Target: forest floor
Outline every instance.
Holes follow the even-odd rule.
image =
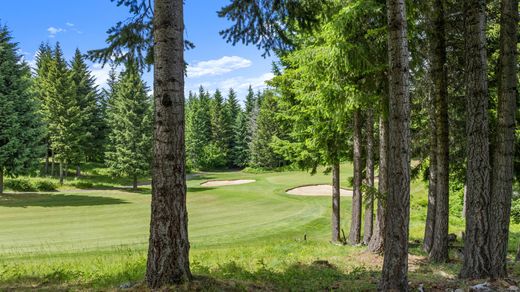
[[[287,194],[286,190],[304,185],[331,183],[330,175],[319,174],[312,176],[304,172],[289,172],[253,173],[228,172],[205,172],[189,178],[188,185],[188,201],[191,268],[195,278],[192,283],[174,288],[181,290],[224,290],[233,291],[256,290],[308,290],[336,290],[351,291],[376,289],[382,264],[382,257],[367,252],[364,246],[341,246],[330,244],[330,198],[317,196],[296,196]],[[117,290],[121,289],[144,290],[143,277],[145,271],[150,209],[150,186],[141,186],[136,192],[123,188],[131,183],[126,180],[114,180],[104,174],[105,169],[90,167],[84,171],[84,188],[71,189],[72,181],[62,191],[45,193],[12,193],[0,196],[0,290]],[[409,280],[414,288],[422,287],[429,289],[465,288],[485,281],[465,282],[457,278],[461,260],[456,247],[451,250],[451,262],[444,264],[430,264],[419,246],[423,233],[427,202],[425,183],[413,181],[412,187],[410,235]],[[211,180],[236,180],[256,180],[249,184],[212,187],[202,187],[201,183]],[[344,195],[341,199],[342,229],[348,232],[351,197]],[[513,253],[520,240],[520,224],[511,226],[510,252]],[[459,235],[465,226],[462,219],[452,215],[450,219],[450,232]],[[511,264],[511,282],[499,283],[503,288],[514,284],[520,277],[520,264]],[[348,188],[347,179],[352,176],[351,165],[342,165],[342,187]],[[459,240],[454,246],[463,246]]]

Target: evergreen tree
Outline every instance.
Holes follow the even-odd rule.
[[[233,154],[232,153],[233,161],[233,165],[239,167],[244,167],[248,165],[250,151],[249,150],[248,124],[247,117],[245,112],[240,111],[237,117],[234,129],[234,146],[232,150]]]
[[[18,49],[16,44],[12,42],[12,39],[6,27],[0,27],[0,194],[3,193],[3,181],[4,173],[11,175],[17,175],[27,171],[35,167],[42,152],[41,142],[43,135],[43,131],[40,117],[37,112],[36,101],[33,96],[30,89],[30,70],[27,64],[22,61],[22,57],[17,53]]]
[[[212,148],[216,149],[218,153],[222,155],[222,160],[214,163],[213,167],[221,167],[225,165],[227,158],[228,154],[228,150],[229,140],[227,136],[228,129],[227,125],[225,108],[224,101],[221,91],[217,89],[214,94],[211,103],[210,112],[211,118],[212,144],[215,144]]]
[[[188,157],[194,167],[199,168],[206,168],[205,150],[209,149],[212,139],[212,130],[210,110],[210,105],[211,99],[209,95],[202,86],[199,89],[199,93],[190,106],[190,133],[189,131],[190,148],[189,153],[191,157]]]
[[[79,49],[76,49],[75,54],[70,66],[70,73],[74,86],[76,101],[80,109],[82,118],[78,127],[77,138],[79,142],[79,152],[77,155],[78,161],[74,161],[77,165],[77,176],[80,176],[80,163],[84,161],[88,158],[92,160],[101,155],[95,151],[102,151],[103,138],[100,132],[102,125],[102,120],[100,104],[98,103],[99,97],[95,83],[95,80],[88,68],[84,58]]]
[[[237,142],[235,139],[235,134],[237,126],[238,117],[241,113],[241,109],[238,103],[237,97],[235,92],[231,87],[230,89],[225,103],[224,112],[224,116],[225,132],[223,133],[227,146],[228,153],[227,166],[230,167],[236,167],[235,160],[236,149],[235,149]]]
[[[44,85],[46,89],[43,106],[47,121],[51,146],[56,158],[60,164],[60,183],[63,183],[64,175],[64,168],[65,164],[80,161],[81,157],[81,145],[82,139],[81,134],[83,119],[80,106],[75,96],[75,88],[73,80],[70,77],[70,72],[64,59],[59,43],[57,43],[54,50],[53,59],[49,67],[48,75],[45,81]]]
[[[32,84],[33,91],[37,100],[41,104],[43,105],[46,94],[46,89],[45,84],[53,54],[52,49],[47,43],[42,43],[39,48],[36,54],[35,67],[35,72]],[[44,174],[49,176],[49,161],[51,150],[50,140],[47,129],[48,122],[45,117],[49,116],[45,114],[42,107],[39,107],[38,111],[42,118],[44,135],[45,147],[45,159]],[[52,176],[54,173],[54,163],[52,163]]]
[[[277,168],[287,163],[283,156],[275,152],[272,144],[275,138],[282,139],[286,138],[287,133],[285,132],[281,122],[276,115],[279,112],[276,97],[271,91],[266,91],[264,97],[264,101],[259,111],[258,117],[256,120],[256,129],[253,135],[251,143],[251,164],[253,167],[268,168]]]
[[[151,139],[152,119],[152,105],[150,97],[147,94],[147,87],[141,79],[140,75],[135,65],[129,63],[125,71],[122,73],[120,81],[115,84],[115,91],[110,102],[113,106],[108,117],[112,121],[108,139],[113,148],[106,155],[106,161],[112,172],[118,176],[127,176],[133,178],[133,188],[137,189],[137,180],[139,176],[149,174],[150,168],[152,137]]]

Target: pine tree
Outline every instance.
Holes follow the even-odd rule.
[[[80,163],[84,161],[88,158],[92,160],[99,155],[95,150],[101,150],[101,141],[96,141],[95,137],[100,140],[104,139],[98,135],[101,125],[102,118],[100,115],[101,110],[98,103],[99,95],[95,84],[95,80],[87,66],[84,58],[79,49],[76,49],[75,54],[70,66],[70,74],[74,85],[75,97],[81,113],[81,119],[77,135],[79,143],[79,152],[77,156],[78,161],[74,161],[77,166],[77,176],[80,176]]]
[[[286,138],[287,133],[285,131],[276,115],[278,111],[278,106],[276,96],[271,92],[266,92],[261,108],[259,110],[258,116],[250,147],[251,151],[251,164],[253,167],[266,168],[275,168],[283,165],[287,162],[282,156],[274,151],[272,145],[273,139],[276,137],[280,139]]]
[[[190,138],[189,156],[188,158],[193,166],[197,168],[205,168],[207,164],[204,153],[208,148],[212,141],[212,130],[210,110],[210,105],[211,99],[209,95],[202,86],[199,89],[199,93],[190,106],[190,130],[189,134]]]
[[[59,43],[57,43],[54,51],[52,63],[50,63],[48,75],[44,83],[46,89],[43,106],[47,121],[51,146],[56,158],[60,164],[60,183],[63,183],[64,175],[64,168],[65,164],[79,161],[81,158],[81,144],[82,139],[80,135],[82,128],[82,115],[80,106],[75,96],[75,88],[73,80],[70,77],[70,72],[64,59]]]
[[[30,90],[30,70],[27,64],[22,61],[22,57],[17,53],[18,49],[16,44],[12,42],[12,39],[6,27],[0,27],[0,194],[3,194],[3,181],[4,173],[11,175],[17,175],[32,169],[38,164],[38,160],[43,151],[41,142],[44,134],[39,114],[37,112],[36,101]]]
[[[224,116],[225,132],[223,133],[227,146],[228,155],[227,164],[228,167],[234,167],[238,166],[234,163],[236,159],[235,156],[237,154],[236,149],[237,142],[235,139],[235,134],[237,127],[237,123],[239,116],[241,113],[241,109],[238,103],[236,93],[231,87],[230,89],[225,103],[224,112]]]
[[[245,112],[240,111],[237,117],[234,130],[234,139],[233,156],[233,164],[238,167],[244,167],[248,165],[250,151],[249,150],[248,124],[248,121]]]
[[[228,150],[229,140],[227,134],[228,134],[228,130],[226,118],[226,111],[224,103],[224,99],[221,92],[217,89],[214,94],[212,99],[210,108],[211,122],[212,139],[211,140],[212,144],[211,148],[207,148],[206,155],[211,157],[218,153],[212,153],[214,149],[223,157],[219,161],[211,162],[208,163],[207,167],[223,167],[226,163],[228,155]]]
[[[33,91],[37,100],[41,104],[43,105],[46,94],[45,82],[48,75],[49,66],[52,61],[52,54],[53,56],[52,48],[46,43],[42,43],[39,48],[36,54],[36,65],[35,72],[32,84]],[[45,145],[45,159],[44,174],[49,176],[49,161],[51,150],[50,140],[47,129],[48,121],[45,119],[48,115],[45,114],[43,107],[39,107],[38,111],[42,118],[44,135]],[[52,176],[54,173],[54,160],[53,160],[51,172]]]
[[[152,105],[150,97],[147,94],[147,87],[141,79],[140,75],[135,65],[129,63],[125,71],[122,73],[120,81],[115,84],[115,91],[109,103],[113,105],[110,111],[108,118],[114,122],[111,125],[108,139],[110,144],[113,145],[113,149],[106,153],[106,163],[114,174],[118,176],[127,176],[133,178],[133,188],[137,190],[137,180],[139,176],[149,174],[150,168],[152,137],[151,139],[152,119]]]

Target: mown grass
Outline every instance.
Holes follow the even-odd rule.
[[[191,245],[191,268],[196,277],[193,283],[175,288],[182,290],[309,290],[371,290],[376,289],[382,262],[382,257],[366,253],[364,247],[335,246],[329,243],[330,231],[330,197],[302,197],[286,195],[284,190],[301,185],[317,183],[329,183],[331,176],[320,174],[311,176],[303,172],[260,173],[226,172],[201,173],[188,181],[189,230]],[[107,184],[105,189],[71,190],[55,193],[27,194],[19,193],[0,196],[0,289],[95,290],[107,290],[129,287],[139,290],[144,289],[143,278],[146,262],[149,217],[150,187],[144,186],[137,192],[121,189],[127,181],[110,181],[102,169],[85,170],[85,180],[93,184]],[[442,265],[434,265],[427,262],[417,242],[423,237],[426,192],[422,182],[413,182],[412,189],[410,280],[415,288],[423,283],[426,288],[451,288],[469,285],[456,278],[461,262],[454,249],[452,253],[453,262]],[[199,185],[209,179],[256,179],[255,183],[242,185],[206,188]],[[342,197],[342,228],[348,233],[351,198]],[[510,250],[513,251],[520,237],[520,225],[512,225]],[[464,228],[462,219],[451,216],[450,232],[459,233]],[[351,173],[350,164],[342,167],[343,187]],[[512,277],[520,276],[520,267],[512,265]]]

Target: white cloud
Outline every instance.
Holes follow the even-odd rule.
[[[70,22],[68,22],[65,24],[69,27],[73,27],[76,25]]]
[[[250,67],[253,63],[249,60],[238,56],[223,56],[222,58],[213,60],[201,61],[193,65],[188,66],[187,70],[188,76],[192,78],[204,76],[210,76],[221,75],[233,71],[244,68]]]
[[[265,73],[257,77],[246,78],[242,77],[236,77],[224,80],[218,83],[218,87],[224,89],[233,88],[236,90],[242,90],[247,89],[250,85],[254,89],[260,89],[266,87],[266,81],[270,80],[274,77],[274,73]]]
[[[95,83],[99,88],[103,88],[106,87],[107,81],[109,79],[110,67],[108,64],[103,67],[101,64],[93,64],[90,69],[92,74],[95,78]],[[116,68],[116,72],[120,73],[121,69],[122,68]]]
[[[62,28],[50,26],[47,30],[49,33],[49,37],[54,38],[58,33],[62,32],[66,32],[66,30]]]
[[[265,73],[261,75],[256,77],[245,77],[241,76],[220,80],[213,81],[209,81],[205,80],[200,82],[193,82],[193,80],[187,80],[186,89],[185,93],[187,97],[190,90],[191,91],[198,94],[198,88],[202,85],[204,89],[210,92],[214,92],[217,88],[218,89],[227,94],[228,88],[233,88],[237,93],[240,100],[243,100],[247,92],[248,87],[251,86],[255,91],[263,89],[267,87],[266,81],[270,80],[274,77],[274,73]]]

